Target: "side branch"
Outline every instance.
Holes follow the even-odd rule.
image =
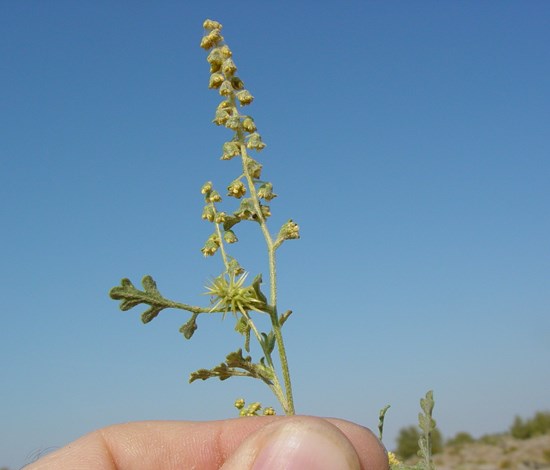
[[[201,313],[208,313],[216,311],[209,308],[200,307],[172,301],[163,297],[158,290],[155,282],[151,276],[147,275],[142,279],[143,291],[136,288],[129,279],[125,278],[121,280],[121,285],[111,289],[109,293],[110,297],[115,300],[121,300],[119,307],[122,311],[126,311],[140,304],[148,305],[149,307],[146,311],[142,313],[141,319],[143,323],[147,323],[154,319],[163,309],[172,308],[185,310],[197,315]]]

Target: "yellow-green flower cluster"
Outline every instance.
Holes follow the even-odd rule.
[[[300,238],[299,227],[293,220],[290,220],[282,226],[279,235],[279,239],[286,240],[292,239],[296,239]]]
[[[220,245],[220,241],[219,236],[215,233],[213,233],[207,240],[201,250],[205,257],[212,256],[216,253]]]
[[[235,407],[240,410],[244,408],[245,404],[245,400],[242,398],[240,398],[236,400],[234,404]]]
[[[240,398],[235,401],[234,405],[239,411],[239,416],[243,417],[252,416],[259,416],[262,406],[260,402],[254,402],[245,407],[245,400],[242,398]],[[262,414],[265,416],[272,416],[276,414],[274,408],[270,407],[264,407]]]
[[[259,198],[269,201],[276,197],[277,195],[273,193],[273,186],[270,182],[266,182],[259,187],[257,193]]]
[[[202,48],[209,49],[215,45],[223,41],[223,37],[221,36],[221,32],[222,26],[219,22],[208,19],[204,21],[203,26],[209,33],[202,38],[201,45]]]
[[[225,225],[230,217],[224,212],[217,210],[216,203],[221,202],[222,199],[220,195],[213,187],[212,182],[208,181],[201,187],[201,192],[204,196],[205,204],[202,214],[203,219],[213,223]],[[217,252],[221,245],[222,241],[221,237],[223,236],[223,241],[229,244],[237,242],[238,240],[234,232],[228,227],[224,226],[223,235],[221,229],[217,229],[206,241],[201,250],[205,257],[212,256]],[[230,195],[234,195],[229,187]],[[242,189],[239,185],[241,191]]]
[[[236,132],[236,136],[234,140],[225,144],[222,159],[230,159],[240,154],[240,146],[236,143],[243,142],[244,137],[247,149],[262,150],[265,146],[257,129],[251,116],[241,115],[237,107],[237,102],[241,107],[251,104],[255,98],[245,87],[244,83],[237,75],[237,67],[232,57],[232,52],[228,45],[224,43],[224,39],[221,34],[222,26],[218,21],[206,20],[203,24],[205,34],[201,42],[201,47],[210,51],[207,57],[210,68],[209,88],[218,90],[219,94],[224,98],[216,110],[213,122],[218,125],[223,126]]]
[[[246,188],[243,182],[239,179],[238,180],[234,180],[228,187],[228,195],[236,198],[239,199],[246,194]]]
[[[390,467],[398,465],[402,464],[393,452],[388,452],[388,458]]]

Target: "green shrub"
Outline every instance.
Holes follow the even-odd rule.
[[[397,439],[397,444],[396,453],[403,459],[407,459],[417,454],[418,448],[418,440],[420,436],[420,433],[416,426],[409,426],[400,430]]]
[[[496,446],[497,445],[502,441],[502,435],[498,434],[488,434],[481,436],[478,441],[479,442],[483,444]]]
[[[460,446],[466,444],[471,443],[475,441],[474,439],[469,433],[465,432],[458,432],[454,437],[449,439],[446,444],[449,446]]]
[[[418,442],[421,435],[421,433],[415,425],[400,429],[397,439],[397,445],[395,453],[402,459],[405,460],[413,456],[416,456],[419,450]],[[443,447],[443,439],[440,431],[436,428],[432,433],[431,437],[432,439],[432,455],[441,452]]]
[[[550,433],[550,412],[537,412],[533,418],[525,420],[518,416],[516,416],[513,423],[510,428],[510,433],[514,438],[521,439],[528,439],[535,436],[542,435]]]
[[[513,437],[519,439],[525,439],[529,438],[529,430],[527,424],[523,420],[523,419],[518,416],[516,416],[513,423],[510,428],[510,432]]]

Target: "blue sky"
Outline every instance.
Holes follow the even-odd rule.
[[[0,464],[18,468],[46,449],[62,445],[94,429],[114,423],[147,419],[215,419],[233,416],[232,401],[239,396],[274,403],[262,386],[246,380],[186,384],[190,371],[216,364],[240,345],[231,322],[206,317],[189,343],[177,331],[187,316],[168,310],[148,326],[140,324],[138,311],[122,312],[106,293],[125,276],[137,283],[144,274],[153,274],[165,296],[190,303],[206,303],[203,285],[221,269],[219,258],[204,259],[199,251],[211,228],[201,220],[201,184],[210,179],[221,188],[239,174],[234,162],[219,161],[221,145],[230,134],[210,123],[219,97],[207,87],[209,69],[199,45],[205,17],[221,20],[241,76],[256,99],[250,110],[268,147],[261,154],[265,177],[274,183],[273,229],[291,217],[300,224],[302,239],[280,248],[280,308],[295,311],[285,328],[299,413],[342,417],[376,428],[379,409],[390,403],[386,443],[390,448],[400,427],[415,423],[419,398],[429,389],[435,390],[437,422],[446,437],[465,430],[475,435],[506,430],[515,415],[527,416],[550,407],[550,86],[550,4],[542,1],[445,1],[115,2],[0,2],[0,201],[2,261],[0,265],[0,423]],[[235,253],[251,273],[266,272],[262,239],[251,229],[242,231]]]

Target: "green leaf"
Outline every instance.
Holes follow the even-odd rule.
[[[378,426],[379,434],[379,440],[382,441],[383,437],[384,422],[386,413],[391,406],[392,405],[387,405],[379,411],[379,422]]]
[[[282,314],[279,319],[279,322],[282,328],[283,325],[292,313],[292,311],[290,310],[288,310]]]
[[[267,305],[267,299],[265,295],[261,292],[260,286],[262,282],[262,275],[260,272],[254,279],[252,283],[252,286],[256,294],[256,298],[262,302]]]
[[[156,282],[155,282],[151,276],[145,276],[142,280],[142,284],[146,292],[151,295],[160,297],[160,294],[157,288]]]
[[[250,356],[243,357],[241,348],[238,351],[228,354],[225,362],[218,365],[211,369],[200,369],[190,374],[189,382],[191,383],[198,379],[202,380],[206,380],[210,378],[218,378],[225,381],[228,377],[239,376],[258,378],[271,385],[274,375],[273,371],[264,365],[256,363],[253,363]]]
[[[272,331],[268,334],[262,332],[261,334],[263,338],[264,348],[266,354],[271,354],[273,351],[275,346],[276,340],[275,333]]]
[[[258,364],[252,363],[251,356],[243,357],[241,348],[237,351],[229,354],[226,358],[227,365],[231,367],[243,369],[249,373],[251,377],[259,378],[270,384],[274,376],[273,371],[262,364]]]
[[[230,215],[227,215],[225,220],[223,224],[224,231],[229,231],[227,230],[233,229],[231,228],[242,220],[238,217]]]
[[[235,326],[235,330],[244,336],[245,336],[245,344],[244,346],[246,351],[250,353],[250,343],[251,327],[248,320],[242,314],[237,321]]]
[[[198,327],[196,323],[196,319],[199,315],[196,313],[194,314],[193,314],[189,321],[184,324],[180,329],[179,331],[183,334],[186,339],[190,339],[191,338]]]
[[[210,370],[206,369],[200,369],[190,374],[189,384],[198,379],[205,380],[216,377],[223,381],[232,376],[238,375],[232,371],[228,368],[226,364],[223,363],[218,366]]]
[[[420,403],[423,413],[419,413],[419,426],[422,431],[422,434],[418,442],[419,448],[418,455],[424,460],[423,465],[425,470],[432,470],[435,468],[432,460],[432,433],[435,429],[436,423],[432,416],[434,406],[433,391],[427,392],[425,397],[420,400]]]
[[[122,311],[127,311],[140,304],[148,305],[149,307],[141,316],[142,323],[147,323],[154,319],[163,309],[170,308],[182,309],[196,314],[210,312],[212,309],[202,308],[172,301],[165,298],[160,294],[155,282],[151,276],[148,275],[143,277],[142,281],[143,291],[136,288],[129,279],[125,278],[121,280],[121,284],[111,289],[109,294],[112,299],[121,301],[119,306]]]
[[[167,308],[162,303],[162,298],[156,286],[155,282],[151,276],[145,276],[142,280],[144,291],[137,290],[130,280],[126,278],[121,280],[121,285],[113,288],[109,294],[112,299],[117,300],[121,300],[120,308],[123,312],[143,303],[151,306],[141,316],[142,322],[147,323],[156,317],[163,308]]]
[[[420,402],[421,408],[426,415],[431,417],[433,410],[434,406],[433,391],[428,391],[425,397],[426,398],[421,398]]]
[[[139,298],[139,292],[133,285],[129,279],[125,278],[121,280],[121,286],[115,287],[111,290],[109,294],[112,299],[117,300],[121,299],[122,301],[119,307],[122,311],[126,311],[143,302]]]
[[[163,308],[159,307],[152,306],[144,312],[142,313],[141,318],[143,324],[149,323],[152,320],[157,317],[157,316]]]

